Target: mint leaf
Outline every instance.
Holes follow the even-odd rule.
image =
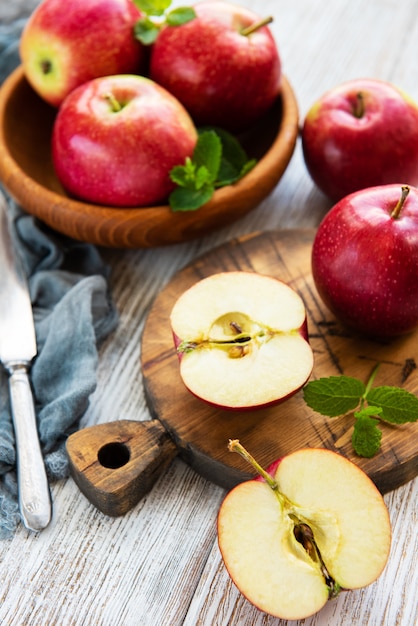
[[[134,34],[135,38],[145,45],[150,45],[154,43],[158,36],[159,32],[159,28],[152,23],[147,17],[139,19],[134,26]]]
[[[176,188],[169,197],[169,205],[173,211],[197,210],[211,198],[216,188],[232,184],[248,172],[255,165],[255,160],[249,161],[246,154],[235,137],[226,131],[213,127],[207,127],[198,130],[198,139],[191,158],[186,158],[184,165],[174,166],[170,172],[170,178],[178,187],[184,189],[181,193]]]
[[[162,16],[171,4],[171,0],[133,0],[136,7],[141,11],[147,15],[156,16]]]
[[[169,12],[166,17],[166,21],[168,25],[173,26],[178,26],[186,23],[190,21],[196,17],[196,13],[192,7],[179,7]]]
[[[303,390],[304,399],[309,407],[325,416],[332,417],[340,416],[354,409],[358,406],[366,388],[364,384],[356,378],[345,376],[330,376],[332,377],[322,378],[308,383]]]
[[[201,166],[204,166],[207,170],[209,179],[208,182],[215,183],[219,170],[221,161],[222,149],[222,144],[220,139],[214,131],[208,131],[199,135],[193,154],[192,159],[195,164],[198,171]]]
[[[199,132],[207,132],[211,130],[217,134],[221,141],[222,147],[222,156],[218,175],[216,183],[217,188],[235,183],[251,170],[256,164],[256,159],[249,160],[245,151],[235,136],[223,129],[218,127],[202,127]]]
[[[179,186],[169,195],[169,205],[173,211],[189,211],[198,209],[210,200],[215,190],[215,184],[221,161],[222,145],[220,139],[212,130],[199,135],[191,158],[186,158],[184,165],[175,166],[170,172],[170,179]]]
[[[379,365],[378,363],[373,370],[366,387],[362,382],[355,378],[345,376],[324,378],[308,383],[303,390],[305,401],[312,409],[329,417],[335,417],[344,414],[360,405],[359,411],[354,413],[356,420],[352,440],[353,447],[358,455],[370,458],[380,449],[382,433],[378,426],[380,420],[396,424],[401,424],[418,421],[418,397],[402,388],[391,386],[372,387]]]
[[[379,407],[373,406],[368,406],[363,408],[359,411],[355,413],[354,414],[355,417],[361,416],[365,416],[376,417],[381,415],[382,411],[383,410]]]
[[[181,187],[177,187],[170,195],[169,199],[169,203],[172,210],[177,212],[184,211],[190,211],[198,209],[210,200],[214,192],[214,187],[207,185],[199,189],[193,189]]]
[[[170,177],[173,182],[178,185],[185,187],[190,186],[192,187],[196,172],[196,167],[190,158],[191,157],[186,157],[184,165],[175,166],[171,169],[170,173]]]
[[[213,186],[213,177],[205,165],[202,165],[196,169],[195,180],[195,189],[197,190],[201,189],[206,185]]]
[[[372,388],[367,395],[367,401],[381,408],[381,419],[393,423],[400,424],[417,421],[418,417],[418,397],[404,389],[396,387],[386,386]]]
[[[381,444],[382,433],[377,424],[377,420],[370,417],[366,409],[355,414],[356,420],[352,437],[352,444],[355,451],[359,456],[370,458],[374,456],[379,451]],[[368,407],[372,409],[376,407]]]

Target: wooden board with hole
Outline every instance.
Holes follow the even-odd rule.
[[[300,392],[280,405],[256,411],[234,412],[216,409],[193,397],[185,388],[180,378],[177,357],[174,351],[169,320],[172,306],[181,293],[197,281],[213,273],[235,270],[252,271],[274,276],[289,283],[303,298],[307,309],[309,334],[315,360],[312,378],[342,374],[358,377],[365,383],[376,364],[381,363],[374,385],[399,385],[414,393],[418,393],[418,332],[395,340],[378,342],[357,337],[337,322],[318,297],[310,271],[310,257],[314,231],[298,229],[257,233],[233,240],[204,255],[179,272],[160,293],[152,305],[144,328],[141,359],[146,396],[153,417],[158,419],[174,441],[180,456],[206,478],[228,489],[238,482],[249,477],[248,468],[241,458],[227,450],[228,439],[239,439],[264,467],[281,456],[303,447],[323,447],[339,452],[360,466],[385,494],[418,475],[418,424],[393,425],[382,424],[382,448],[371,460],[359,457],[352,451],[351,439],[354,419],[352,415],[330,419],[317,414],[307,407]]]

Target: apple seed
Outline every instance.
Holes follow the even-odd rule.
[[[230,324],[230,326],[234,332],[235,331],[237,334],[241,334],[243,331],[240,325],[235,321],[231,321]]]
[[[326,567],[318,547],[315,541],[313,532],[310,526],[303,522],[297,522],[293,531],[296,539],[304,548],[311,559],[319,563],[321,571],[324,577],[325,582],[329,589],[329,599],[333,598],[337,596],[341,590],[341,588],[330,575]]]

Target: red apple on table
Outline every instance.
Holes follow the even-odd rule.
[[[367,475],[353,463],[333,451],[322,449],[302,449],[285,456],[278,465],[273,477],[263,471],[237,441],[230,441],[230,449],[239,452],[265,475],[265,481],[251,480],[241,483],[227,494],[220,508],[218,516],[218,543],[225,566],[231,578],[241,593],[260,610],[285,620],[302,620],[316,613],[341,590],[355,589],[367,586],[377,579],[386,565],[391,545],[391,527],[388,512],[382,496]]]
[[[79,85],[95,77],[124,73],[139,73],[144,60],[144,48],[134,37],[133,27],[141,15],[131,0],[72,0],[68,2],[61,0],[44,0],[31,15],[22,33],[20,44],[20,55],[26,77],[34,89],[41,97],[54,106],[59,106],[67,94]]]
[[[245,271],[220,272],[201,280],[184,292],[175,302],[170,318],[174,341],[179,359],[180,375],[187,389],[198,398],[223,409],[247,410],[260,408],[281,402],[299,390],[310,376],[313,365],[313,354],[308,339],[305,306],[300,296],[286,284],[272,277]]]
[[[176,165],[183,164],[186,158],[191,156],[197,140],[197,132],[190,117],[182,105],[163,88],[145,77],[134,75],[119,75],[97,78],[80,86],[70,93],[61,106],[55,120],[52,136],[52,154],[55,171],[64,188],[72,195],[90,202],[114,206],[149,206],[165,201],[173,186],[169,176],[170,170]]]
[[[317,230],[312,249],[312,273],[319,295],[335,316],[352,328],[371,337],[389,337],[403,334],[418,328],[418,189],[397,184],[358,191],[340,200],[327,214]]]
[[[246,129],[270,108],[280,92],[281,64],[278,50],[270,29],[266,26],[254,27],[261,21],[261,17],[243,7],[220,1],[208,0],[194,5],[196,18],[180,26],[164,26],[153,46],[150,63],[150,76],[169,90],[184,104],[198,125],[217,125],[231,131]]]
[[[402,181],[414,186],[418,185],[418,108],[416,103],[403,92],[388,82],[372,79],[358,79],[346,82],[325,93],[311,108],[305,118],[302,130],[302,145],[305,162],[312,179],[321,190],[334,201],[360,189]]]

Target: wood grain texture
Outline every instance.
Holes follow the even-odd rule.
[[[258,611],[240,596],[225,572],[216,544],[216,513],[226,491],[203,478],[177,457],[151,490],[132,510],[120,517],[108,517],[92,506],[71,479],[52,484],[54,512],[50,527],[36,536],[20,527],[12,540],[0,543],[0,625],[9,626],[259,626],[411,626],[418,624],[417,590],[418,586],[418,477],[385,496],[393,526],[393,545],[388,565],[378,581],[366,589],[345,594],[308,620],[286,623]],[[298,141],[292,160],[279,184],[260,206],[232,225],[207,234],[187,244],[140,250],[101,250],[111,268],[111,290],[120,314],[120,326],[100,349],[98,386],[80,426],[89,426],[122,419],[143,421],[150,419],[142,382],[140,351],[142,332],[153,300],[179,270],[218,245],[253,232],[316,227],[330,205],[309,180]],[[284,70],[296,92],[301,118],[321,92],[349,78],[369,76],[390,80],[418,99],[416,64],[418,52],[418,0],[368,0],[334,0],[328,3],[297,0],[279,3],[275,0],[241,0],[241,4],[257,12],[274,16],[272,28],[280,47]],[[0,25],[9,8],[0,2]]]
[[[302,447],[324,447],[341,453],[366,471],[382,492],[387,492],[407,482],[418,474],[418,424],[414,423],[398,426],[382,424],[382,450],[370,459],[361,458],[354,453],[351,442],[354,419],[353,415],[330,419],[315,413],[307,407],[301,392],[277,406],[253,411],[223,411],[201,401],[188,392],[181,381],[177,357],[174,350],[169,317],[174,303],[183,292],[202,278],[218,272],[238,270],[252,271],[273,276],[287,283],[301,295],[307,309],[309,337],[314,353],[313,379],[344,374],[360,378],[365,384],[376,364],[381,363],[375,385],[401,385],[414,393],[418,393],[418,368],[407,374],[408,363],[415,363],[418,334],[387,342],[366,341],[340,325],[321,302],[312,279],[310,261],[314,230],[289,229],[255,234],[232,240],[199,258],[177,274],[157,297],[151,308],[143,333],[141,357],[145,388],[151,414],[158,418],[176,443],[182,458],[206,478],[228,489],[249,476],[247,463],[238,456],[227,451],[228,439],[239,439],[264,467],[279,458]]]
[[[122,515],[131,509],[141,498],[145,496],[176,455],[176,447],[166,431],[157,420],[141,422],[130,420],[118,420],[120,421],[96,425],[75,432],[67,439],[66,447],[69,458],[71,475],[82,492],[100,511],[110,516]]]

